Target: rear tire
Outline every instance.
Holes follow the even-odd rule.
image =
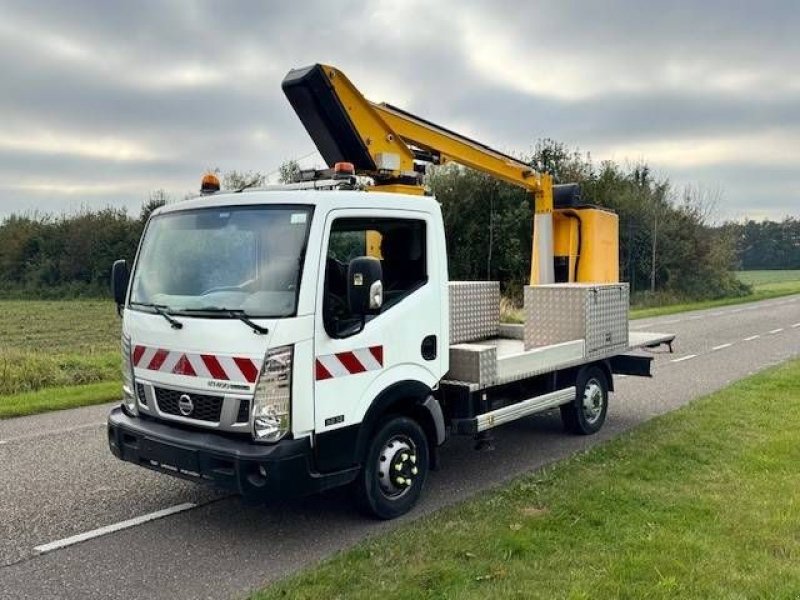
[[[576,396],[574,400],[560,407],[562,420],[566,430],[572,433],[580,435],[592,435],[601,429],[606,418],[608,403],[608,381],[606,375],[600,368],[593,366],[581,370],[576,381]]]
[[[404,416],[395,416],[388,419],[378,428],[369,444],[361,470],[355,483],[355,500],[360,510],[366,514],[385,520],[392,519],[402,515],[412,509],[419,499],[427,476],[430,463],[428,441],[424,431],[416,421]]]

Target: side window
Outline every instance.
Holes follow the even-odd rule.
[[[334,337],[342,337],[360,326],[360,320],[349,312],[347,301],[347,271],[349,263],[352,259],[370,254],[375,256],[375,245],[379,244],[379,257],[382,263],[384,295],[383,313],[427,282],[428,278],[426,256],[426,224],[423,220],[384,218],[349,218],[335,220],[332,225],[326,258],[323,315],[326,331]]]
[[[342,264],[347,264],[354,258],[366,255],[366,234],[362,231],[348,231],[344,230],[340,231],[332,230],[328,252],[328,258],[332,258]]]

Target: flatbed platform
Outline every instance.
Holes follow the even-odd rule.
[[[579,339],[525,350],[522,325],[503,325],[500,329],[500,336],[474,342],[466,342],[450,346],[450,371],[442,383],[452,385],[467,386],[473,391],[490,386],[507,384],[546,373],[616,356],[644,348],[653,348],[664,344],[671,350],[675,335],[667,333],[629,331],[628,343],[624,348],[614,347],[604,354],[587,357],[585,340]]]
[[[675,334],[649,332],[629,331],[629,343],[630,349],[648,348],[657,347],[661,345],[667,345],[672,352],[672,344],[676,336]]]

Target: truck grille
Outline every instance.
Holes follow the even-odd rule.
[[[179,407],[179,399],[185,392],[178,391],[159,387],[154,387],[155,397],[160,411],[167,414],[193,419],[212,422],[219,422],[223,402],[223,398],[218,396],[211,396],[199,394],[185,394],[190,397],[194,407],[191,413],[187,415],[182,414]]]
[[[240,402],[236,420],[237,423],[246,423],[249,421],[250,401],[244,399],[240,401]]]

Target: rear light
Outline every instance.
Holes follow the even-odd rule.
[[[127,412],[132,416],[138,415],[138,409],[136,396],[134,390],[134,379],[131,358],[131,341],[130,337],[123,333],[121,347],[122,363],[121,368],[122,372],[123,390],[123,405]]]
[[[253,425],[252,434],[254,440],[264,442],[276,442],[283,438],[289,431],[291,426],[291,397],[293,346],[289,345],[272,349],[267,352],[264,364],[254,392],[252,412],[252,421]]]

